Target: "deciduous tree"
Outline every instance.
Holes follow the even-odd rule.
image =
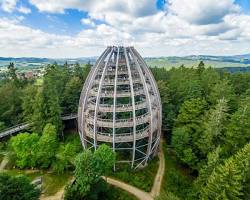
[[[27,177],[23,176],[19,176],[15,177],[16,176],[10,176],[6,174],[0,174],[0,199],[3,200],[38,200],[39,198],[40,192],[39,190],[35,188],[35,186],[31,184],[29,179]]]

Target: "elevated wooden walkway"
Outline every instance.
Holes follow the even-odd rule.
[[[4,138],[6,137],[24,130],[30,127],[32,125],[29,123],[23,123],[6,129],[1,132],[0,133],[0,139]],[[73,113],[65,115],[63,115],[61,116],[63,121],[65,121],[75,119],[77,118],[77,114]]]

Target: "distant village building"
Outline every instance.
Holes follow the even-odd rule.
[[[34,78],[34,73],[31,71],[27,71],[29,72],[26,72],[24,76],[26,77],[24,78],[31,79],[29,78]]]

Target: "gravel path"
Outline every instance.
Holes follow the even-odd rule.
[[[160,143],[160,150],[158,154],[159,158],[159,163],[160,161],[157,173],[155,177],[154,183],[150,193],[152,195],[150,196],[156,197],[160,194],[161,186],[164,175],[165,169],[165,159],[162,147],[162,140]]]
[[[7,156],[5,156],[0,165],[0,171],[3,171],[8,163],[8,159]]]
[[[144,191],[137,188],[121,181],[111,178],[108,177],[107,180],[108,183],[115,186],[120,188],[132,194],[138,198],[138,199],[143,200],[153,200],[153,198],[149,193],[145,192]]]
[[[62,188],[55,194],[51,196],[46,196],[42,195],[40,196],[40,200],[62,200],[63,199],[64,191],[64,187]]]
[[[157,173],[155,177],[154,183],[150,193],[148,193],[142,190],[123,182],[109,177],[107,178],[107,182],[112,185],[116,186],[132,194],[141,200],[152,200],[160,194],[161,186],[165,170],[165,161],[164,154],[162,148],[162,142],[161,140],[160,146],[160,150],[158,154],[159,158],[159,165]]]
[[[138,198],[140,200],[154,200],[154,198],[158,196],[160,193],[161,186],[165,170],[165,161],[164,154],[162,148],[162,142],[161,140],[160,146],[160,150],[158,154],[159,158],[159,165],[157,173],[155,177],[154,183],[150,193],[144,191],[133,186],[118,180],[108,177],[103,177],[109,184],[113,185],[122,189],[132,194]],[[61,200],[63,196],[64,190],[64,186],[62,189],[58,191],[55,195],[47,197],[46,197],[42,195],[40,199],[41,200]]]

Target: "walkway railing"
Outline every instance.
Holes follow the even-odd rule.
[[[66,114],[61,116],[62,120],[64,121],[68,120],[75,119],[77,118],[77,114],[76,113],[72,113],[70,114]]]
[[[8,136],[21,131],[26,129],[30,127],[31,125],[31,123],[23,123],[16,125],[8,128],[0,132],[0,139],[1,139]],[[75,119],[77,118],[77,114],[73,113],[69,114],[66,114],[61,116],[61,117],[63,121]]]
[[[4,131],[0,133],[0,139],[13,134],[14,133],[18,132],[25,129],[29,127],[31,125],[28,123],[22,123],[4,130]]]

